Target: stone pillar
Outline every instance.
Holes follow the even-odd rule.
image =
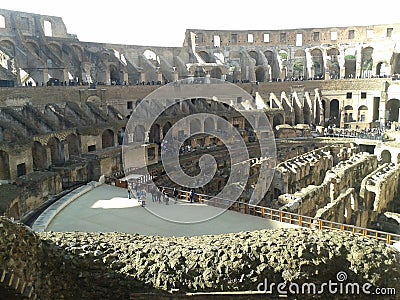
[[[306,58],[306,62],[305,60],[307,72],[308,78],[313,78],[314,74],[313,75],[312,64],[312,60],[310,50],[311,49],[307,48],[305,50]]]
[[[91,78],[91,63],[89,62],[83,62],[82,65],[83,72],[82,76],[82,80],[85,81],[89,80],[89,79],[93,80],[93,78]]]
[[[357,76],[361,77],[362,68],[361,63],[362,54],[362,50],[361,46],[358,46],[356,52],[356,70],[355,74],[356,78]]]
[[[330,71],[327,65],[328,60],[327,57],[327,53],[326,49],[323,49],[322,53],[323,59],[323,68],[324,78],[325,80],[329,80],[330,78]]]
[[[52,163],[51,154],[51,150],[48,146],[46,149],[46,168],[50,166]]]
[[[174,81],[178,81],[179,79],[179,74],[177,70],[174,70],[173,75],[173,79]]]
[[[46,67],[44,70],[43,68],[42,77],[42,81],[44,84],[45,86],[46,84],[49,79],[49,75],[48,70]]]
[[[64,156],[64,161],[68,161],[70,159],[69,152],[68,144],[66,143],[67,144],[62,144]]]
[[[125,82],[128,86],[129,84],[129,75],[127,71],[125,70],[123,70],[123,78],[124,84]]]
[[[379,106],[379,117],[380,125],[382,128],[385,124],[386,120],[386,104],[388,100],[388,96],[386,91],[382,91],[381,94]]]
[[[158,68],[157,75],[157,81],[162,82],[163,82],[163,75],[161,70],[159,69]]]
[[[105,84],[107,85],[111,85],[110,72],[108,65],[105,71]]]
[[[146,76],[145,72],[141,71],[140,74],[140,83],[147,81],[146,80]]]
[[[69,80],[69,74],[68,69],[64,68],[63,71],[63,78],[62,80],[68,84]]]

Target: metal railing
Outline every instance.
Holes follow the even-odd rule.
[[[321,219],[272,208],[251,204],[244,202],[231,200],[203,194],[195,193],[194,201],[200,203],[216,207],[223,208],[242,213],[267,219],[290,224],[306,228],[310,228],[322,230],[337,231],[346,232],[385,242],[387,244],[391,245],[400,240],[400,235],[392,233],[366,228]],[[178,199],[189,201],[189,191],[179,190]],[[168,191],[172,191],[172,189],[168,187],[163,187]]]

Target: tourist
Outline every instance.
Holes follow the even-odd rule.
[[[169,197],[167,193],[164,194],[165,204],[168,205],[169,205]]]
[[[191,189],[189,195],[189,199],[191,203],[193,203],[194,193],[193,189]]]
[[[152,200],[152,202],[156,202],[157,200],[157,189],[154,185],[151,190]]]
[[[137,183],[136,182],[134,188],[137,196],[140,196],[138,195],[139,191],[139,184]]]
[[[128,189],[128,199],[131,199],[131,192],[129,188]]]
[[[178,191],[175,187],[173,190],[173,195],[175,202],[174,202],[176,205],[177,201],[179,192]]]
[[[169,198],[165,189],[166,188],[163,188],[161,194],[162,192],[163,200],[167,206],[169,203]]]
[[[157,199],[160,204],[161,202],[161,196],[162,194],[160,190],[158,188],[157,190]]]

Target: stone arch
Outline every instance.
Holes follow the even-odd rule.
[[[77,135],[72,133],[73,134],[69,134],[66,138],[66,140],[68,147],[68,152],[70,157],[73,156],[77,157],[78,156],[80,155],[80,144],[79,139]]]
[[[276,126],[284,124],[284,118],[282,114],[276,114],[275,116],[274,114],[273,121],[273,128],[277,127]]]
[[[281,49],[280,51],[279,49],[278,55],[281,62],[286,62],[288,59],[288,52],[285,50]]]
[[[257,65],[261,65],[262,63],[261,59],[260,59],[259,55],[256,51],[252,50],[248,52],[250,56],[251,57],[255,60],[256,64]]]
[[[159,144],[161,142],[160,131],[160,125],[156,123],[153,123],[150,129],[149,137],[149,141],[150,143],[154,143]]]
[[[266,77],[267,79],[265,68],[261,66],[260,66],[258,67],[257,67],[255,71],[256,79],[257,82],[262,82],[266,81]]]
[[[306,77],[306,71],[305,67],[306,63],[306,55],[304,50],[300,49],[299,49],[294,52],[293,77],[294,77],[298,79],[303,78],[305,75]]]
[[[169,121],[165,123],[162,129],[163,137],[165,137],[172,126],[172,125]]]
[[[26,44],[27,48],[33,53],[38,56],[40,56],[39,48],[38,44],[32,41],[27,41]]]
[[[400,121],[399,118],[400,100],[399,99],[395,99],[393,98],[386,102],[386,120],[389,121],[393,121],[398,122]]]
[[[145,133],[146,135],[145,129],[143,125],[138,125],[135,127],[134,136],[134,142],[144,142],[145,140]]]
[[[209,117],[207,117],[206,119],[205,117],[204,124],[204,131],[208,133],[216,131],[215,130],[215,123],[213,118]]]
[[[112,64],[109,64],[109,69],[110,81],[111,85],[120,85],[122,81],[121,78],[121,73],[119,69],[116,65]]]
[[[210,55],[205,51],[199,51],[198,54],[205,63],[211,63],[216,62],[212,60]]]
[[[356,53],[357,53],[355,48],[347,48],[344,53],[345,55],[344,57],[345,61],[344,65],[345,69],[345,77],[348,78],[355,78],[356,76]]]
[[[211,69],[210,73],[210,77],[212,78],[221,79],[222,77],[222,73],[223,75],[221,68],[217,67],[215,67]]]
[[[358,109],[358,121],[362,122],[366,122],[367,121],[368,107],[365,105],[361,105]]]
[[[62,147],[62,145],[59,139],[55,137],[52,137],[48,140],[47,145],[50,149],[51,160],[51,164],[53,164],[53,165],[64,161],[64,157]]]
[[[102,136],[102,149],[103,149],[115,146],[114,145],[114,133],[111,129],[107,129],[103,131]]]
[[[340,113],[339,106],[339,100],[335,99],[332,99],[330,102],[330,119],[333,120],[338,120],[340,116],[339,113]]]
[[[190,135],[201,132],[201,121],[199,119],[195,118],[190,121]]]
[[[285,50],[281,49],[278,53],[279,61],[279,79],[281,80],[285,80],[287,76],[287,72],[288,56],[288,52]]]
[[[53,43],[49,43],[48,46],[54,54],[58,56],[60,59],[62,56],[62,48],[59,44],[52,42]]]
[[[381,162],[384,163],[391,163],[391,159],[392,159],[390,151],[385,149],[385,150],[382,151],[380,156],[381,158]]]
[[[160,62],[160,60],[158,56],[153,50],[147,49],[143,52],[143,56],[147,59],[151,61],[159,64]]]
[[[46,169],[48,165],[47,158],[47,154],[46,147],[43,146],[40,142],[36,141],[33,144],[32,148],[33,168],[35,170],[39,170]]]
[[[270,50],[268,50],[264,52],[264,54],[271,68],[271,76],[273,81],[275,81],[279,78],[280,74],[280,72],[276,54],[272,51]]]
[[[377,63],[375,72],[376,76],[380,77],[380,76],[384,74],[382,74],[383,70],[384,62],[381,62]]]
[[[82,61],[83,59],[83,50],[80,45],[75,45],[75,44],[71,46],[72,50],[74,54],[75,55],[76,55],[79,61]]]
[[[0,150],[0,180],[9,180],[10,178],[9,161],[9,157],[8,153],[2,150]]]
[[[0,41],[0,47],[1,47],[3,51],[5,51],[8,55],[13,56],[15,55],[15,45],[13,41],[6,39],[4,39]]]
[[[360,74],[362,78],[368,78],[372,76],[373,64],[373,59],[372,57],[374,48],[372,47],[365,47],[367,48],[363,48],[361,52],[361,74]]]
[[[340,51],[336,48],[331,48],[327,50],[327,55],[329,59],[329,63],[328,68],[330,78],[335,79],[339,79],[340,77],[340,70],[339,59]]]
[[[43,23],[43,28],[45,36],[51,37],[53,36],[52,23],[50,20],[44,20]]]
[[[354,116],[353,107],[350,105],[346,105],[344,108],[343,113],[344,111],[344,123],[348,123],[353,121]]]
[[[0,15],[0,28],[6,28],[6,26],[5,17],[2,15]]]
[[[323,79],[325,70],[324,69],[324,62],[323,55],[321,49],[317,48],[313,49],[310,53],[311,54],[312,68],[312,77],[315,79]]]

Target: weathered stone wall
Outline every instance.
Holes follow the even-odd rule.
[[[129,299],[130,294],[144,292],[157,293],[161,296],[172,289],[176,289],[176,297],[187,292],[240,291],[257,290],[258,285],[265,282],[278,284],[284,281],[301,283],[314,283],[318,286],[329,281],[337,282],[337,272],[347,272],[347,282],[362,284],[368,283],[375,287],[383,287],[400,288],[400,260],[397,250],[382,243],[371,239],[342,232],[330,232],[308,229],[289,229],[267,230],[210,236],[169,238],[118,233],[61,233],[47,232],[36,234],[22,224],[15,224],[4,218],[0,218],[0,268],[20,279],[21,287],[23,282],[32,287],[35,294],[41,299]],[[153,294],[153,299],[159,298]]]
[[[342,145],[334,145],[330,146],[326,146],[303,154],[299,152],[297,157],[280,163],[276,166],[272,186],[277,189],[283,194],[286,193],[294,193],[310,185],[320,185],[324,180],[326,172],[335,166],[339,162],[348,159],[358,151],[354,145],[349,145],[349,147],[345,147]]]
[[[352,215],[358,213],[358,206],[357,195],[355,192],[354,188],[349,188],[346,192],[342,193],[339,197],[322,208],[318,209],[315,216],[316,219],[319,219],[348,224],[352,221]],[[362,226],[359,222],[355,221],[355,226]],[[365,228],[367,224],[363,224]]]
[[[360,195],[361,200],[362,198],[366,209],[378,212],[379,213],[385,212],[390,202],[397,198],[400,192],[400,164],[396,165],[392,163],[386,163],[381,166],[375,171],[368,176],[364,178],[361,184]]]
[[[282,208],[294,212],[311,216],[314,216],[317,210],[323,207],[329,203],[335,201],[342,193],[346,193],[347,189],[354,188],[358,194],[361,186],[361,182],[360,178],[363,178],[375,170],[378,164],[376,156],[363,152],[352,156],[349,160],[342,161],[327,172],[323,182],[319,185],[310,185],[297,192],[290,194],[284,194],[278,197],[279,203],[287,203],[280,207]]]
[[[49,196],[59,194],[62,190],[62,179],[59,174],[47,171],[49,172],[37,172],[21,177],[18,181],[13,184],[6,184],[0,185],[0,214],[20,220],[23,216],[36,209],[49,199]]]

